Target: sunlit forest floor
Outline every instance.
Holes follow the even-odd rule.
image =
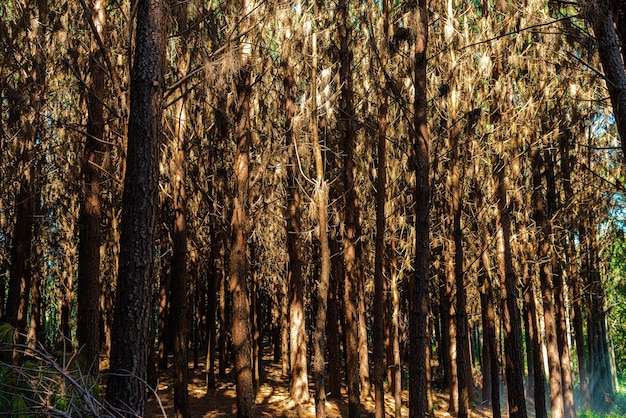
[[[315,417],[314,394],[311,376],[309,380],[311,389],[311,401],[297,408],[289,398],[289,380],[281,376],[280,364],[271,362],[271,358],[266,358],[264,362],[264,374],[256,400],[257,417],[287,417],[291,418],[300,417],[304,418]],[[216,390],[208,391],[205,382],[205,376],[202,371],[204,364],[200,362],[198,370],[189,369],[192,380],[189,385],[190,405],[193,417],[207,417],[212,418],[236,416],[236,394],[233,376],[229,368],[226,379],[221,380],[217,377]],[[159,399],[162,404],[162,409],[157,400],[153,398],[149,400],[146,412],[146,417],[154,417],[163,416],[163,411],[169,416],[173,416],[174,412],[173,403],[173,386],[170,378],[171,374],[169,370],[161,373],[158,391]],[[344,392],[343,400],[328,399],[326,406],[327,416],[332,418],[347,416],[347,396]],[[434,391],[435,417],[452,417],[447,411],[448,405],[448,396]],[[471,412],[471,417],[492,417],[491,411],[489,407],[475,406]],[[363,401],[363,417],[373,416],[374,406],[374,399],[368,398]],[[394,402],[391,394],[387,394],[385,399],[386,409],[386,416],[393,416]],[[408,402],[408,393],[405,389],[402,394],[403,401],[402,416],[408,416],[408,410],[405,406]]]
[[[289,380],[281,376],[280,364],[275,363],[268,357],[263,361],[264,371],[262,382],[256,400],[258,417],[268,417],[305,418],[316,417],[313,398],[314,392],[311,377],[309,377],[311,392],[311,401],[297,408],[289,398]],[[189,387],[190,403],[192,417],[219,418],[236,416],[236,392],[232,370],[228,369],[226,379],[220,379],[216,376],[216,390],[207,391],[203,369],[204,365],[201,361],[198,369],[194,371],[190,362],[190,373],[191,381]],[[149,400],[146,411],[146,417],[154,417],[174,415],[173,398],[173,385],[171,381],[171,370],[161,371],[158,390],[159,400],[153,398]],[[626,416],[626,393],[622,390],[615,399],[612,410],[605,415],[599,414],[578,412],[576,416],[588,418],[605,417],[617,418]],[[347,416],[347,396],[345,392],[342,400],[327,399],[327,416],[331,418]],[[433,401],[436,418],[445,418],[455,416],[447,412],[449,399],[447,395],[433,390]],[[476,405],[471,408],[470,417],[492,417],[491,408],[487,405]],[[374,399],[368,398],[363,401],[363,417],[374,417]],[[385,401],[387,417],[393,417],[394,403],[392,395],[387,393]],[[402,393],[403,404],[402,417],[408,416],[408,393],[405,389]],[[502,416],[507,417],[505,392],[501,391]],[[531,399],[527,405],[529,417],[534,417],[534,406]]]

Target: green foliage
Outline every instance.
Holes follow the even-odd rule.
[[[106,408],[100,401],[103,393],[102,386],[93,378],[83,375],[78,360],[79,356],[71,353],[59,353],[52,355],[41,347],[33,348],[8,342],[13,340],[14,330],[4,323],[0,328],[0,383],[0,415],[8,415],[17,417],[48,416],[99,416],[106,415]],[[16,355],[21,359],[16,365],[8,361]]]
[[[608,267],[606,284],[607,292],[609,320],[611,340],[614,350],[617,373],[619,378],[626,379],[626,240],[623,232],[621,228],[621,223],[616,223],[609,235],[611,239],[606,255]]]
[[[626,416],[626,390],[622,389],[623,390],[618,390],[609,410],[603,413],[594,412],[590,411],[582,411],[578,416],[581,418],[617,418]],[[623,388],[626,386],[626,381],[621,380],[620,383],[620,387]]]

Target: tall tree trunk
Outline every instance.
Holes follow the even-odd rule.
[[[312,39],[312,57],[311,80],[312,84],[311,105],[311,137],[316,176],[314,199],[317,211],[317,219],[319,231],[321,266],[317,285],[315,330],[313,339],[314,349],[314,356],[313,365],[316,387],[315,404],[316,418],[322,418],[326,416],[325,402],[326,398],[325,377],[326,347],[326,320],[330,274],[330,251],[328,239],[328,185],[325,179],[323,161],[318,129],[317,77],[318,67],[317,28],[313,28]],[[313,17],[317,20],[318,12],[317,3],[315,3]]]
[[[570,352],[568,342],[567,311],[566,313],[565,298],[566,290],[564,285],[562,264],[557,253],[557,248],[563,248],[563,244],[557,242],[556,236],[560,237],[563,235],[556,232],[550,235],[552,242],[551,262],[554,291],[554,302],[557,344],[562,376],[562,390],[564,406],[564,418],[574,418],[575,414]],[[556,183],[554,169],[554,161],[550,150],[545,150],[547,190],[546,195],[548,213],[548,217],[551,221],[557,212],[559,203],[556,191]]]
[[[8,287],[5,318],[17,331],[17,342],[23,343],[27,330],[27,317],[32,281],[31,261],[35,205],[35,177],[37,173],[37,162],[33,152],[37,137],[44,134],[40,130],[42,126],[41,113],[45,92],[46,61],[41,43],[44,39],[44,26],[47,20],[48,11],[46,2],[38,1],[32,11],[26,9],[23,13],[31,13],[29,30],[32,34],[32,39],[38,40],[28,45],[32,67],[29,78],[25,80],[34,87],[25,100],[27,108],[22,110],[22,114],[10,112],[10,119],[20,126],[20,143],[18,169],[18,187],[15,206],[15,220],[11,253],[11,264]],[[21,363],[21,353],[16,349],[11,357],[15,365]]]
[[[360,362],[367,360],[358,356],[362,354],[359,350],[359,309],[358,305],[361,275],[360,242],[360,226],[358,220],[358,205],[355,187],[355,173],[354,151],[355,133],[353,121],[354,114],[352,94],[352,73],[351,69],[352,55],[349,45],[348,12],[347,0],[339,0],[338,7],[338,31],[340,47],[340,81],[342,86],[340,99],[338,127],[344,158],[343,164],[344,196],[344,216],[345,230],[343,238],[344,244],[346,328],[344,331],[346,339],[346,362],[348,397],[348,417],[360,417],[360,383],[364,390],[368,390],[364,381],[360,381]]]
[[[517,279],[513,269],[511,245],[511,231],[510,206],[507,201],[505,178],[505,165],[499,154],[494,154],[493,166],[494,185],[497,201],[497,229],[498,267],[500,278],[501,298],[503,302],[504,345],[506,358],[506,374],[509,414],[510,418],[525,418],[527,415],[524,390],[524,367],[520,312],[517,303],[518,296]]]
[[[451,159],[450,182],[451,193],[450,208],[452,219],[452,232],[454,244],[453,281],[456,287],[455,311],[456,345],[457,397],[458,417],[463,418],[467,417],[469,412],[469,393],[471,382],[467,378],[467,368],[471,366],[466,362],[469,355],[468,338],[468,329],[466,307],[466,292],[464,280],[463,249],[461,221],[462,209],[459,158],[459,145],[458,141],[460,133],[457,122],[458,89],[453,88],[451,93],[450,114],[451,123],[454,124],[450,132]],[[451,406],[455,403],[451,401]],[[451,400],[453,395],[451,392]]]
[[[295,156],[294,130],[292,124],[295,108],[293,96],[293,85],[294,81],[289,56],[289,39],[283,39],[282,62],[285,117],[285,145],[289,151],[289,159],[287,163],[287,181],[286,228],[287,251],[289,258],[288,270],[289,284],[290,347],[291,380],[290,385],[290,396],[299,405],[309,400],[307,365],[307,343],[306,322],[304,304],[304,282],[302,272],[301,249],[301,218],[300,197],[295,169],[297,162]]]
[[[529,368],[532,363],[533,374],[532,377],[532,389],[535,407],[535,416],[538,418],[548,418],[545,399],[545,377],[543,355],[539,327],[537,319],[537,312],[535,298],[535,287],[530,273],[526,273],[524,277],[524,304],[526,313],[528,317],[528,334],[527,343],[530,342],[530,346],[527,346],[527,350],[531,352],[531,358],[529,362]],[[527,250],[530,255],[530,248]]]
[[[488,247],[490,240],[486,223],[486,217],[482,192],[480,188],[479,171],[475,165],[472,197],[476,205],[477,216],[475,229],[481,240],[483,246],[480,258],[480,268],[478,280],[481,308],[481,318],[483,330],[483,356],[482,360],[483,370],[483,399],[491,401],[492,409],[494,418],[500,418],[501,414],[499,382],[499,368],[498,363],[495,318],[495,309],[493,299],[491,268]]]
[[[87,94],[87,124],[82,166],[82,184],[84,192],[84,200],[81,208],[80,223],[80,239],[78,245],[78,279],[77,340],[90,374],[97,374],[99,370],[100,328],[100,296],[102,287],[100,277],[100,256],[101,234],[100,228],[101,212],[100,183],[100,168],[104,150],[102,144],[104,132],[103,102],[106,76],[102,59],[102,52],[96,40],[92,39],[90,49],[88,76],[89,90]],[[103,39],[106,22],[105,0],[95,0],[90,14],[87,18],[92,20],[97,31],[93,36]]]
[[[165,40],[166,6],[163,0],[147,0],[138,2],[135,38],[135,55],[131,78],[127,162],[122,205],[123,209],[120,244],[120,260],[113,328],[109,379],[107,385],[106,399],[112,406],[129,412],[125,414],[142,414],[144,410],[146,370],[149,342],[149,308],[153,277],[153,247],[157,205],[159,149],[159,133],[161,121]]]
[[[564,411],[560,362],[556,332],[556,325],[554,315],[554,307],[551,274],[549,260],[549,238],[551,230],[544,208],[544,201],[541,191],[542,186],[541,173],[543,165],[540,153],[534,143],[531,147],[531,154],[533,182],[533,218],[538,229],[537,258],[539,269],[539,275],[541,288],[548,359],[550,375],[550,393],[551,411],[554,417],[562,417]]]
[[[409,285],[409,340],[411,352],[409,363],[409,404],[410,418],[423,417],[430,414],[428,399],[429,384],[426,371],[427,353],[426,348],[429,343],[427,323],[429,308],[430,227],[429,223],[430,201],[430,185],[429,146],[427,120],[427,106],[426,93],[427,83],[426,70],[427,58],[426,51],[428,35],[428,13],[425,0],[419,0],[416,9],[412,11],[415,15],[414,76],[415,93],[413,126],[411,132],[415,163],[415,233],[416,237],[415,248],[415,271]]]
[[[174,135],[171,145],[172,166],[174,170],[172,174],[173,210],[172,253],[171,267],[170,296],[170,322],[174,339],[174,366],[173,370],[174,390],[174,409],[176,418],[186,418],[190,416],[190,410],[188,390],[188,354],[189,320],[190,308],[188,302],[188,296],[190,289],[189,277],[187,269],[187,223],[186,216],[187,198],[185,189],[186,171],[186,161],[185,148],[187,132],[187,87],[184,83],[179,88],[177,93],[180,97],[175,106]],[[189,59],[187,49],[187,3],[175,3],[172,10],[177,24],[177,31],[181,34],[181,49],[176,64],[178,80],[185,77],[187,72]]]
[[[250,418],[255,416],[255,393],[253,380],[252,347],[251,302],[248,292],[248,264],[247,253],[248,249],[246,224],[249,187],[249,165],[251,138],[249,117],[251,89],[250,79],[251,67],[249,47],[244,45],[245,35],[241,40],[240,66],[236,82],[237,91],[235,123],[235,135],[236,151],[234,165],[233,192],[232,237],[230,259],[230,290],[232,297],[232,324],[231,335],[233,348],[237,398],[237,415],[241,418]],[[240,4],[240,11],[245,17],[240,30],[244,34],[250,26],[251,1],[243,0]]]
[[[576,346],[580,387],[583,408],[588,410],[590,401],[587,374],[587,364],[585,354],[582,311],[582,297],[579,286],[581,277],[579,267],[579,260],[578,251],[575,243],[574,232],[577,226],[575,223],[576,213],[570,214],[568,210],[565,214],[565,227],[569,232],[565,239],[566,243],[566,248],[565,252],[566,260],[566,265],[571,267],[568,270],[568,286],[570,290],[570,296],[572,315],[572,323],[574,331],[574,339]],[[559,142],[561,155],[561,173],[564,193],[565,195],[565,205],[569,206],[574,198],[574,193],[571,180],[572,160],[570,156],[570,151],[573,141],[572,131],[567,127]]]
[[[388,101],[385,71],[380,71],[381,75],[379,79],[380,84],[379,89],[380,100],[378,112],[377,161],[376,194],[375,198],[376,208],[376,226],[374,272],[374,303],[373,338],[373,380],[375,403],[375,418],[385,418],[384,388],[385,360],[385,286],[384,268],[385,248],[385,233],[386,219],[385,215],[387,166],[386,152],[386,144]],[[386,69],[388,64],[387,41],[389,34],[388,9],[388,0],[382,0],[382,32],[383,40],[380,52],[381,60],[380,64],[382,69]]]

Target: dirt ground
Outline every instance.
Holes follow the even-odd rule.
[[[257,417],[284,417],[293,418],[300,417],[304,418],[315,417],[315,411],[313,397],[315,393],[311,389],[311,401],[305,405],[297,406],[289,399],[289,384],[288,379],[281,376],[280,364],[271,363],[268,358],[263,364],[265,373],[256,400]],[[199,370],[190,370],[190,376],[192,380],[189,386],[190,404],[192,417],[206,417],[211,418],[236,417],[236,396],[234,380],[230,372],[224,380],[217,379],[215,390],[207,391],[201,364]],[[146,417],[173,416],[173,389],[170,383],[170,371],[165,371],[161,375],[158,391],[159,398],[162,405],[154,398],[149,400],[146,410]],[[347,416],[347,397],[344,392],[343,400],[328,400],[326,406],[327,416],[331,418]],[[452,417],[447,411],[449,401],[445,395],[435,392],[433,402],[435,409],[435,417],[439,418]],[[491,417],[491,411],[488,407],[476,406],[471,411],[470,417]],[[363,417],[373,416],[374,406],[374,400],[368,398],[363,401]],[[393,417],[394,403],[393,397],[389,394],[385,398],[386,410],[386,416]],[[408,416],[406,405],[408,401],[408,394],[405,390],[402,394],[403,401],[402,416]]]

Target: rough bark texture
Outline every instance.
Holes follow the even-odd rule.
[[[347,0],[339,0],[338,7],[338,31],[340,46],[340,80],[342,87],[339,105],[340,117],[338,121],[338,127],[344,157],[343,161],[344,213],[345,232],[343,238],[344,246],[346,327],[345,331],[346,343],[346,361],[348,397],[348,417],[360,417],[360,384],[360,363],[366,359],[360,359],[359,344],[359,319],[358,304],[360,289],[359,283],[361,273],[360,246],[360,227],[358,219],[358,205],[354,179],[355,175],[354,151],[355,133],[352,119],[354,114],[352,92],[352,73],[351,69],[352,55],[349,48],[348,9]]]
[[[505,164],[499,155],[495,153],[493,163],[494,186],[497,200],[497,224],[498,231],[497,235],[498,267],[500,278],[501,297],[503,304],[504,347],[506,358],[506,375],[509,416],[513,418],[525,418],[527,415],[524,390],[524,367],[520,312],[517,303],[518,296],[517,279],[513,270],[511,244],[511,231],[510,206],[507,202],[505,179]]]
[[[165,42],[165,5],[163,0],[147,0],[138,2],[135,41],[135,53],[131,79],[127,161],[122,205],[123,213],[121,228],[119,269],[111,348],[110,371],[107,387],[106,400],[115,407],[125,411],[125,415],[142,414],[144,409],[146,372],[149,342],[149,307],[153,278],[153,246],[157,204],[159,148],[159,133],[161,120]]]
[[[559,417],[563,415],[563,401],[561,371],[556,332],[551,272],[549,261],[549,241],[550,229],[544,207],[544,201],[541,191],[542,186],[541,175],[543,164],[541,156],[533,145],[531,152],[533,183],[533,218],[538,229],[537,255],[544,316],[546,342],[549,367],[550,394],[551,410],[552,414]]]
[[[425,0],[419,0],[417,5],[415,27],[415,56],[414,79],[415,88],[414,117],[412,135],[412,143],[414,151],[416,183],[415,190],[415,231],[416,236],[415,259],[415,271],[409,285],[409,340],[411,352],[409,363],[409,413],[411,418],[423,417],[430,414],[428,399],[429,384],[426,371],[428,337],[427,320],[429,309],[429,275],[430,255],[429,222],[430,200],[430,177],[426,90],[427,84],[426,69],[427,59],[426,50],[428,34],[428,15]]]
[[[176,418],[189,418],[190,410],[188,390],[188,368],[189,298],[190,285],[187,269],[187,200],[185,188],[186,170],[186,156],[185,152],[187,117],[187,85],[183,84],[177,93],[180,97],[175,106],[174,125],[174,137],[171,144],[172,166],[174,170],[172,174],[173,210],[172,249],[170,295],[170,314],[174,343],[174,366],[173,370],[174,390],[174,409]],[[187,3],[178,3],[173,6],[173,11],[178,28],[178,32],[182,34],[181,47],[176,65],[178,79],[182,79],[186,74],[188,66],[187,40],[185,35],[187,31]]]
[[[255,412],[255,395],[253,379],[252,348],[251,302],[248,292],[247,230],[246,226],[247,218],[246,206],[248,202],[249,184],[249,157],[251,137],[249,123],[250,97],[251,93],[249,51],[246,47],[242,47],[241,66],[237,76],[237,97],[235,121],[235,139],[237,147],[235,156],[233,186],[233,206],[230,263],[230,290],[232,297],[232,339],[237,397],[237,417],[254,417]],[[241,12],[247,14],[249,5],[245,0]]]
[[[552,277],[554,290],[554,310],[558,351],[561,370],[562,382],[562,392],[564,407],[564,418],[575,418],[572,375],[570,353],[568,342],[568,329],[566,321],[567,316],[565,302],[565,296],[566,290],[564,285],[562,264],[556,249],[565,247],[562,242],[557,242],[557,237],[563,237],[556,231],[551,236],[551,245],[552,249],[551,256]],[[549,219],[552,219],[557,213],[559,203],[556,190],[556,183],[554,165],[554,161],[551,150],[545,151],[546,170],[547,190],[546,195],[548,214]]]
[[[340,304],[339,284],[339,279],[343,277],[342,270],[340,267],[341,263],[334,262],[331,266],[331,274],[329,280],[328,307],[327,312],[326,332],[327,340],[327,365],[328,369],[326,391],[330,398],[340,399],[342,395],[341,392],[342,378],[341,369],[342,371],[341,339],[338,316]],[[335,240],[329,240],[329,249],[333,257],[338,257],[339,249],[339,243]]]
[[[41,43],[44,36],[44,25],[46,25],[48,12],[46,2],[39,1],[33,3],[33,10],[25,9],[23,13],[29,14],[30,24],[28,28],[36,42],[30,41],[24,46],[28,48],[32,67],[25,81],[31,86],[29,94],[13,103],[13,107],[9,113],[9,120],[20,127],[19,139],[20,145],[17,168],[19,175],[16,180],[19,184],[15,204],[15,220],[11,253],[11,263],[4,319],[18,331],[17,341],[23,344],[27,329],[27,317],[32,278],[31,265],[33,231],[35,207],[35,178],[37,171],[37,164],[34,153],[36,138],[44,133],[39,131],[43,125],[41,114],[45,93],[46,61]],[[16,350],[13,355],[13,361],[16,365],[21,362],[20,353]]]
[[[301,216],[300,199],[295,168],[297,164],[295,154],[292,123],[295,107],[293,96],[293,85],[294,81],[289,59],[288,40],[284,40],[282,58],[285,122],[285,145],[289,151],[289,159],[287,163],[287,202],[286,209],[287,229],[286,233],[287,251],[289,258],[288,272],[289,282],[290,350],[291,379],[290,386],[290,396],[298,405],[309,400],[307,365],[307,343],[306,322],[304,304],[304,282],[302,274],[301,247]]]
[[[538,418],[547,418],[547,413],[545,395],[545,378],[543,354],[537,316],[534,285],[530,274],[526,274],[524,286],[524,302],[525,308],[528,318],[528,336],[527,341],[530,341],[530,347],[526,348],[531,354],[531,358],[529,364],[529,369],[531,364],[533,372],[532,377],[532,390],[535,407],[535,416]]]
[[[385,414],[384,391],[384,377],[386,365],[385,356],[385,284],[384,269],[385,247],[385,231],[386,221],[385,214],[387,166],[386,153],[386,143],[387,123],[388,101],[386,89],[386,79],[382,70],[381,72],[380,83],[380,100],[378,112],[377,165],[376,192],[375,200],[376,206],[376,226],[374,272],[374,290],[373,349],[373,380],[375,404],[375,418],[384,418]],[[388,21],[388,0],[382,0],[383,39],[388,39],[389,26]],[[380,52],[381,60],[381,68],[386,69],[387,61],[386,41],[384,41]]]
[[[499,418],[501,414],[497,349],[495,321],[495,309],[493,301],[491,270],[491,263],[486,246],[490,243],[490,239],[486,224],[483,197],[478,180],[473,183],[473,194],[477,212],[476,229],[482,239],[483,250],[481,254],[481,268],[478,275],[481,309],[481,318],[483,330],[483,351],[482,355],[483,389],[482,399],[490,400],[494,418]]]
[[[452,220],[452,232],[454,244],[453,281],[456,287],[455,311],[456,339],[455,343],[456,349],[457,393],[456,392],[458,417],[463,418],[467,417],[469,412],[469,392],[471,383],[468,379],[467,368],[471,366],[466,362],[469,355],[469,345],[466,306],[466,292],[464,280],[463,232],[461,226],[462,206],[460,189],[461,187],[459,153],[459,131],[457,121],[458,91],[454,88],[450,95],[451,100],[450,107],[450,119],[456,124],[450,131],[451,160],[450,181],[451,192],[450,209]],[[451,400],[455,395],[451,393]]]
[[[326,320],[330,275],[330,252],[328,236],[328,185],[324,176],[324,167],[318,129],[317,92],[318,53],[317,48],[317,28],[315,28],[312,35],[312,65],[311,78],[312,82],[311,131],[311,136],[316,175],[316,189],[314,193],[319,231],[321,266],[317,286],[315,327],[313,340],[314,350],[313,366],[316,386],[315,403],[316,418],[324,418],[326,414],[325,406],[326,396],[325,382],[326,342]],[[314,7],[314,17],[318,17],[317,2]]]
[[[101,142],[104,133],[103,100],[105,85],[105,73],[98,45],[94,38],[91,44],[88,72],[90,86],[87,96],[87,120],[85,146],[83,151],[82,180],[84,199],[81,209],[80,222],[80,239],[78,245],[78,281],[77,338],[81,353],[87,365],[87,369],[90,374],[97,374],[99,370],[100,326],[100,296],[101,292],[100,271],[100,255],[101,233],[100,229],[101,209],[100,186],[100,168],[104,150]],[[103,38],[106,19],[105,0],[95,0],[91,14],[88,18],[92,19],[98,33],[93,35]]]
[[[623,58],[620,51],[617,34],[614,24],[613,14],[611,4],[612,0],[596,0],[589,6],[588,13],[588,18],[594,31],[595,37],[599,45],[598,49],[606,83],[610,98],[623,152],[626,152],[626,75]]]

